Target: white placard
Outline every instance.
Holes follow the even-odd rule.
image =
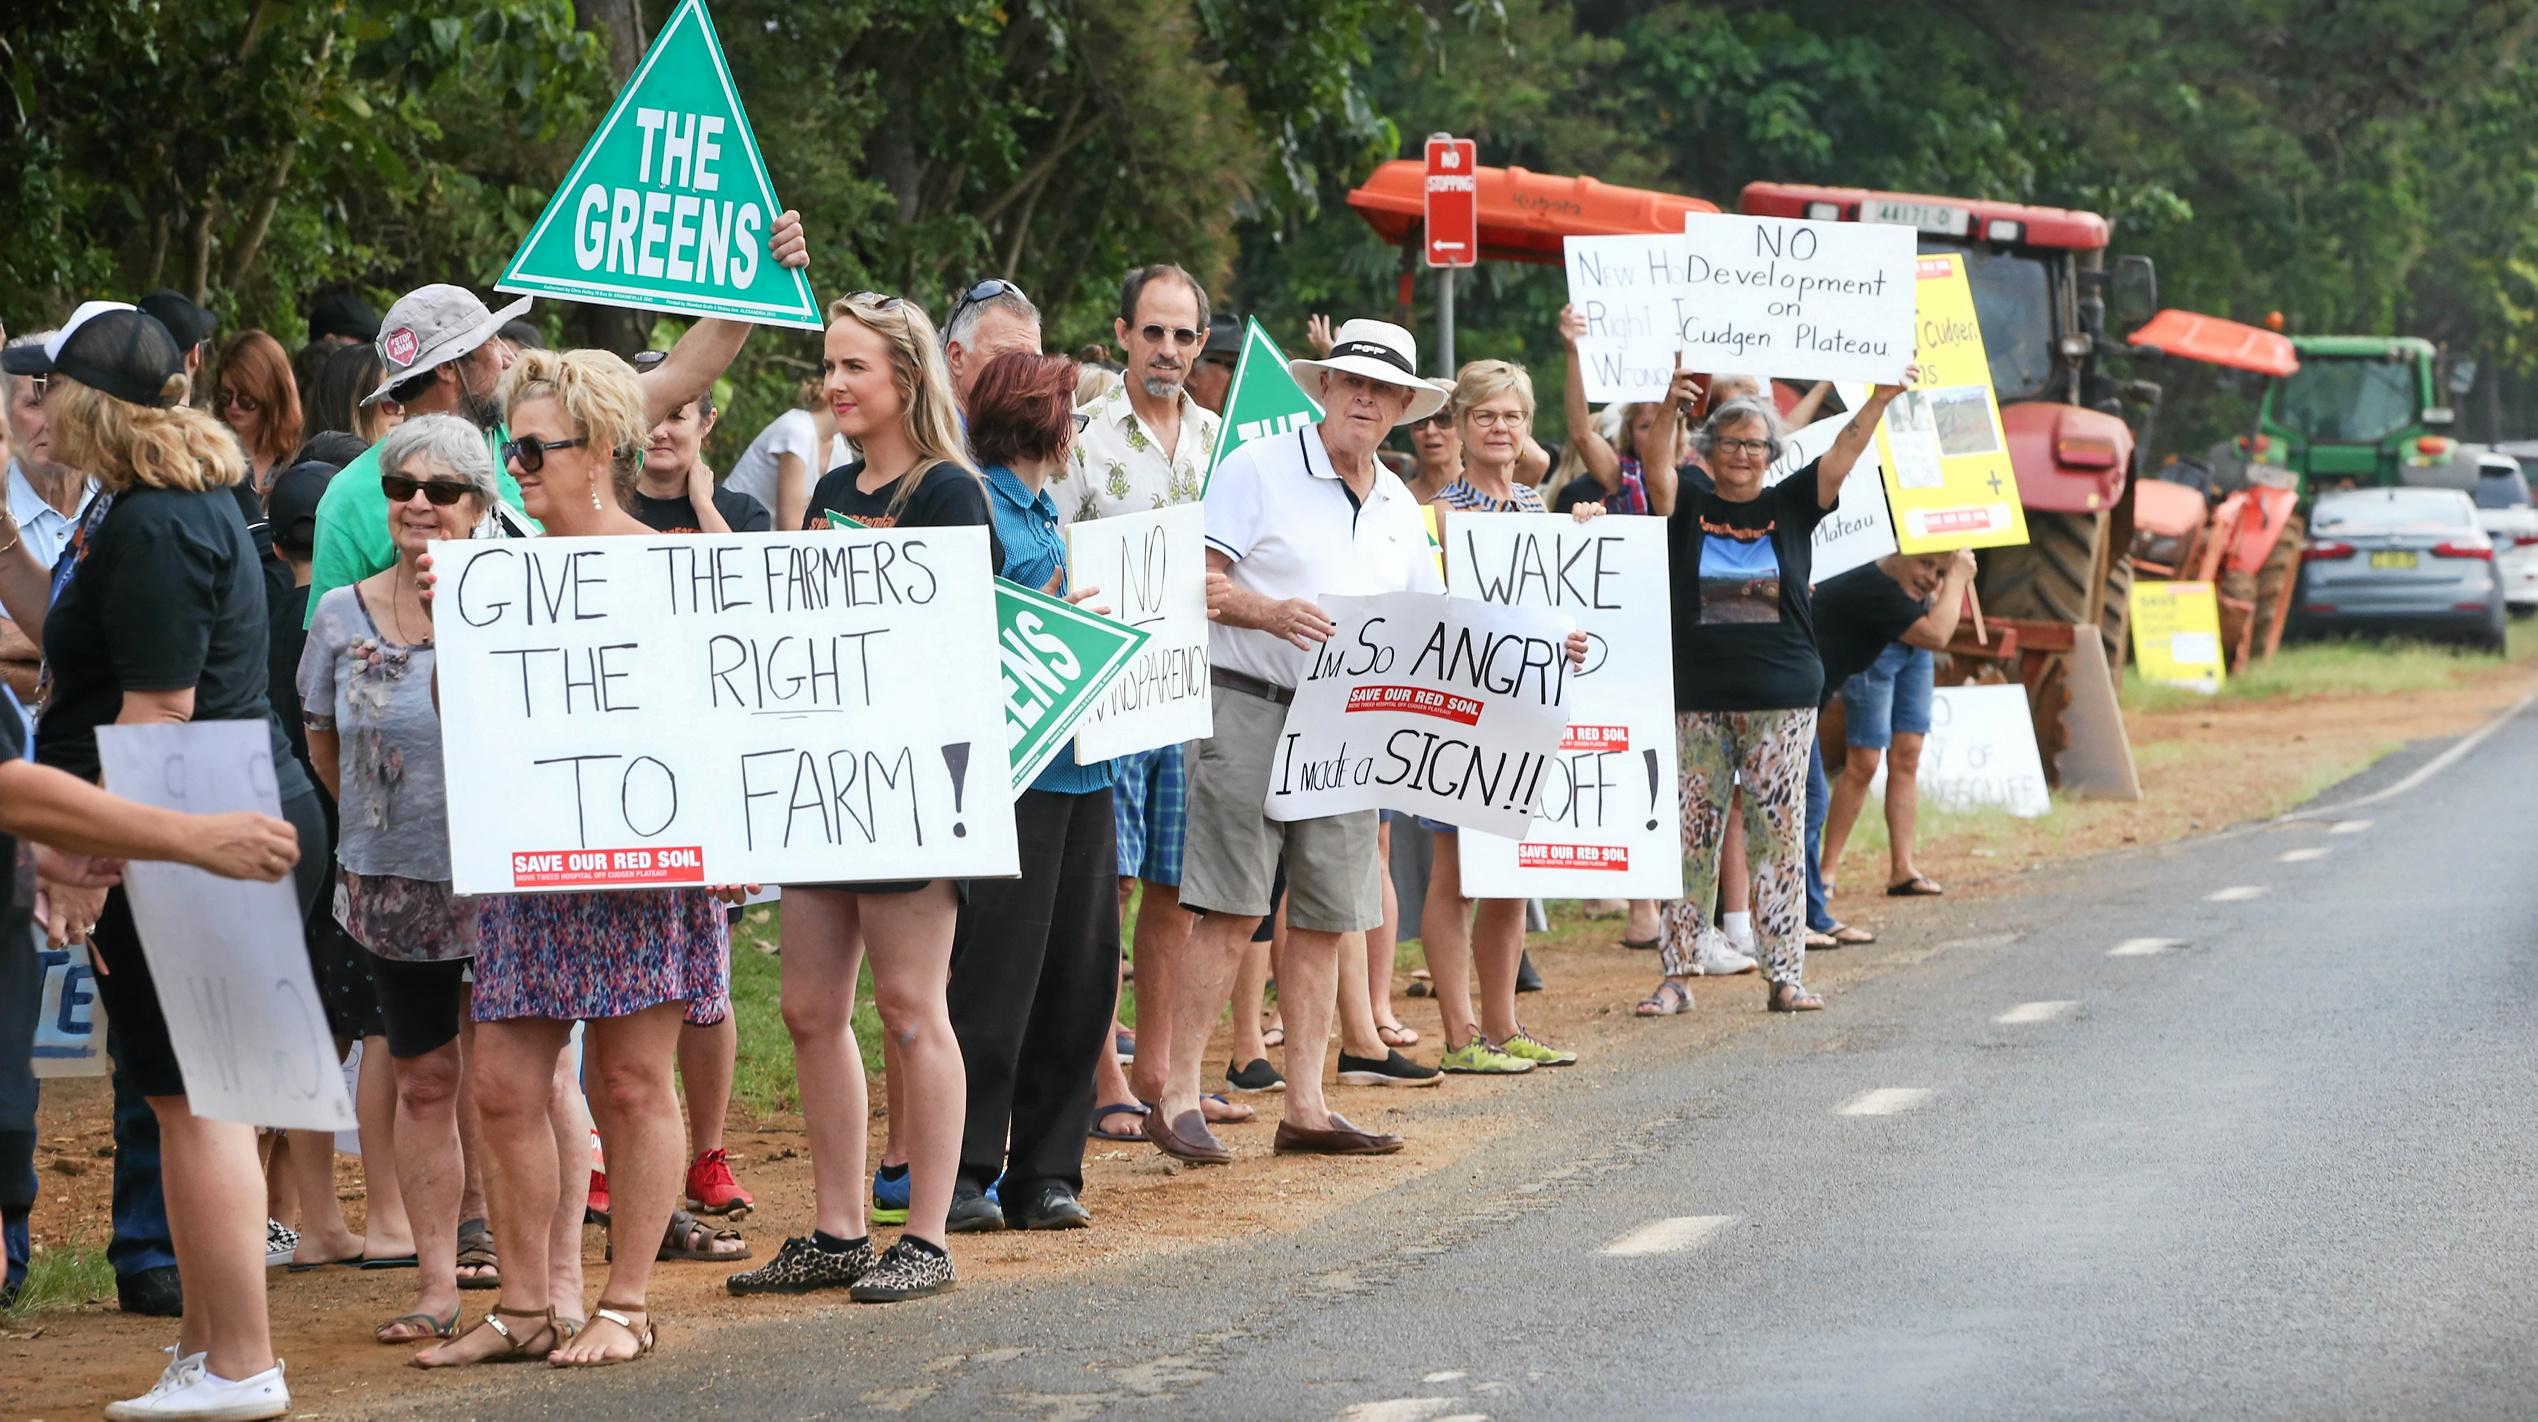
[[[2027,695],[2021,686],[1993,684],[1935,688],[1933,695],[1932,726],[1920,759],[1917,783],[1922,805],[1950,809],[1997,807],[2021,818],[2039,818],[2051,812],[2051,801],[2036,743]],[[1884,769],[1881,765],[1876,791],[1882,796]]]
[[[125,865],[124,888],[194,1115],[252,1125],[333,1131],[356,1124],[311,967],[293,878],[264,883],[226,879],[187,865],[136,860]],[[192,813],[280,812],[268,723],[261,720],[103,726],[95,732],[105,787],[119,796],[166,809]],[[302,844],[302,854],[323,853],[323,846]]]
[[[1446,823],[1508,835],[1523,835],[1543,795],[1568,721],[1567,697],[1572,678],[1563,643],[1574,621],[1561,614],[1434,594],[1394,593],[1371,596],[1326,596],[1317,601],[1337,625],[1331,638],[1315,650],[1276,747],[1264,813],[1287,822],[1379,807],[1405,811]]]
[[[1895,552],[1898,545],[1880,471],[1874,440],[1868,441],[1844,484],[1837,507],[1818,524],[1812,536],[1812,581],[1817,584]],[[1782,457],[1765,471],[1764,485],[1774,485],[1827,452],[1852,415],[1844,413],[1822,418],[1788,435]]]
[[[1074,735],[1077,760],[1088,763],[1208,736],[1212,729],[1212,694],[1209,676],[1203,505],[1193,502],[1151,511],[1065,525],[1072,586],[1100,589],[1093,605],[1107,607],[1112,617],[1150,635],[1118,677],[1102,692]]]
[[[1017,866],[986,530],[982,527],[435,542],[436,640],[455,887],[462,894],[1013,875]]]
[[[1596,403],[1655,400],[1665,396],[1683,347],[1682,333],[1688,316],[1687,243],[1677,233],[1621,236],[1572,236],[1562,239],[1570,305],[1586,326],[1576,351],[1587,400]]]
[[[1445,520],[1449,590],[1456,595],[1569,616],[1590,636],[1589,657],[1570,682],[1569,724],[1548,776],[1536,817],[1521,839],[1473,831],[1461,837],[1461,888],[1466,897],[1675,898],[1683,893],[1666,530],[1663,520],[1604,516],[1582,524],[1565,515],[1455,514]]]
[[[107,1017],[85,949],[47,947],[42,927],[30,925],[33,956],[40,974],[39,1004],[31,1050],[32,1076],[41,1079],[105,1076],[112,1068],[105,1046]]]
[[[1686,217],[1688,299],[1680,343],[1692,368],[1711,371],[1753,372],[1788,380],[1896,381],[1913,359],[1915,346],[1916,234],[1908,228],[1876,223],[1806,221],[1731,214],[1690,213]]]

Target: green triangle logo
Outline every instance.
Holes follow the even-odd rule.
[[[995,582],[999,651],[1004,690],[1012,791],[1019,796],[1049,763],[1151,634],[998,576]]]
[[[507,291],[699,317],[717,317],[818,331],[825,323],[803,271],[778,266],[766,245],[775,217],[782,212],[702,0],[682,0],[495,285]]]
[[[1210,472],[1240,446],[1322,421],[1325,412],[1289,373],[1287,359],[1255,318],[1249,322],[1244,345],[1227,397],[1219,435],[1210,465]]]

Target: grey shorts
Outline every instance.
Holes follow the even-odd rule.
[[[1364,931],[1380,925],[1382,873],[1377,858],[1378,813],[1372,809],[1330,817],[1289,822],[1272,821],[1264,812],[1277,740],[1285,724],[1286,706],[1222,685],[1214,688],[1213,736],[1190,744],[1185,752],[1188,804],[1180,899],[1185,908],[1258,918],[1271,912],[1273,880],[1283,854],[1287,888],[1287,918],[1291,928],[1328,932]]]

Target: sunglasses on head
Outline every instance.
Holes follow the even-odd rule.
[[[851,293],[843,299],[851,304],[866,305],[879,312],[895,311],[903,304],[900,297],[867,290]]]
[[[1190,346],[1200,344],[1204,338],[1204,333],[1190,328],[1170,327],[1155,323],[1147,323],[1138,328],[1142,336],[1150,343],[1161,344],[1168,336],[1176,346]]]
[[[946,330],[957,323],[967,309],[1009,294],[1027,298],[1017,284],[1003,279],[990,279],[978,282],[958,296],[944,325]]]
[[[542,469],[546,453],[551,451],[579,447],[588,443],[585,438],[577,437],[569,440],[543,441],[533,438],[517,438],[503,443],[500,448],[500,457],[507,462],[516,462],[523,473],[534,473]]]
[[[433,506],[443,507],[455,505],[474,492],[472,486],[463,481],[437,480],[420,480],[401,475],[383,474],[380,481],[383,491],[391,506],[409,502],[417,492],[422,492]]]

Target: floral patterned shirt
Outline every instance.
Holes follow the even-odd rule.
[[[1048,484],[1062,523],[1149,511],[1200,499],[1221,420],[1184,392],[1180,398],[1180,428],[1176,447],[1164,451],[1156,433],[1136,414],[1124,384],[1077,410],[1088,421],[1076,437],[1068,465]]]
[[[325,592],[314,608],[297,680],[304,720],[309,729],[337,734],[340,746],[340,825],[337,859],[350,873],[442,882],[451,878],[440,723],[430,695],[435,654],[429,640],[408,647],[383,636],[352,584]]]

